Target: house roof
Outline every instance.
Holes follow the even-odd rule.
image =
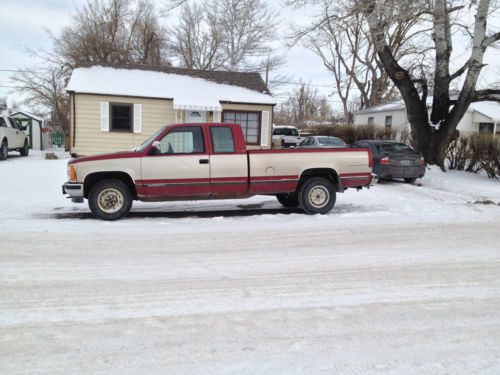
[[[469,109],[478,112],[483,115],[491,119],[496,122],[496,121],[500,122],[500,103],[491,101],[486,101],[482,102],[475,102],[470,104]]]
[[[249,73],[210,71],[176,68],[163,68],[136,66],[97,66],[83,66],[74,69],[67,87],[67,91],[81,93],[143,97],[174,99],[174,108],[179,109],[221,110],[220,102],[231,102],[275,105],[275,101],[258,73]]]
[[[494,121],[500,121],[500,103],[492,101],[484,101],[482,102],[475,102],[470,104],[468,111],[474,111],[479,113],[489,118]],[[365,114],[383,112],[406,110],[406,108],[403,100],[398,101],[379,105],[371,107],[355,112],[355,114]],[[430,106],[432,105],[433,97],[432,96],[427,98],[427,105]]]
[[[21,110],[11,109],[10,112],[10,116],[15,116],[19,114],[21,114],[27,117],[31,118],[40,122],[43,122],[43,119],[35,115],[25,111]]]

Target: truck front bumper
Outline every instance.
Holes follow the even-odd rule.
[[[84,199],[84,188],[82,183],[76,183],[66,182],[62,187],[62,193],[64,194],[68,194],[72,201],[72,202],[77,203],[83,203]]]

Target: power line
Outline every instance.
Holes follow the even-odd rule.
[[[277,80],[272,80],[271,78],[270,82],[280,83],[285,84],[289,84],[302,85],[309,86],[322,87],[331,88],[335,85],[332,84],[330,85],[318,84],[314,84],[302,82],[285,81]]]

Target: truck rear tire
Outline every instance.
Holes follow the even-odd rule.
[[[282,206],[289,208],[295,208],[299,206],[300,205],[298,197],[299,196],[295,193],[289,193],[291,194],[283,193],[285,194],[280,194],[276,195],[277,199]]]
[[[0,150],[0,160],[6,160],[8,156],[8,145],[6,141],[4,141],[1,143]]]
[[[298,196],[301,208],[308,214],[326,214],[334,207],[336,200],[336,193],[335,188],[332,182],[324,178],[318,177],[307,180],[301,187]]]
[[[90,209],[95,216],[103,220],[117,220],[127,215],[131,208],[133,199],[132,194],[128,186],[121,181],[114,179],[107,179],[99,182],[93,186],[89,194],[88,201]]]

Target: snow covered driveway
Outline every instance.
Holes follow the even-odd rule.
[[[464,173],[441,173],[432,169],[418,187],[399,183],[382,183],[369,190],[338,195],[336,208],[327,216],[309,216],[281,209],[272,197],[257,197],[241,201],[136,204],[131,218],[113,223],[92,220],[86,205],[74,205],[64,199],[59,188],[65,178],[65,160],[47,161],[35,156],[0,162],[0,368],[2,373],[203,373],[358,373],[464,373],[495,374],[500,368],[500,182]]]

